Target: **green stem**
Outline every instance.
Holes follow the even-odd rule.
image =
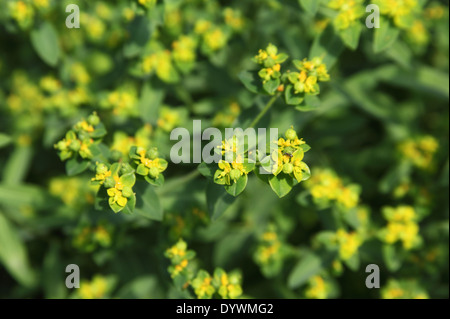
[[[271,98],[263,109],[252,122],[248,128],[254,128],[256,125],[266,113],[267,113],[279,96],[279,94],[276,94]]]

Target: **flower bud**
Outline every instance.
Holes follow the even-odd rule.
[[[157,158],[159,154],[159,153],[156,147],[152,147],[152,148],[148,150],[148,155],[151,160],[153,160]]]
[[[78,140],[72,140],[69,146],[69,148],[73,151],[78,152],[80,150],[81,146],[81,142]]]
[[[108,167],[104,164],[103,163],[99,163],[96,168],[96,173],[99,174],[104,174],[108,171]]]
[[[93,113],[93,114],[89,116],[87,120],[90,125],[95,126],[99,124],[100,123],[100,119],[96,113]]]
[[[106,178],[104,184],[105,188],[111,188],[115,187],[115,181],[113,177],[111,176],[110,176]]]
[[[234,170],[231,170],[230,175],[231,180],[234,180],[235,181],[240,178],[241,174],[240,170],[236,169],[232,169]]]

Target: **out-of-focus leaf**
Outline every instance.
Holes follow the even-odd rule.
[[[320,256],[314,253],[310,252],[303,256],[297,264],[293,269],[289,275],[288,280],[288,284],[289,288],[294,289],[298,288],[304,284],[313,276],[321,272],[324,267],[331,263],[335,254],[332,252],[328,252],[324,253]]]
[[[3,183],[12,185],[16,185],[22,182],[26,176],[28,172],[31,162],[33,154],[33,148],[29,145],[18,145],[13,151],[8,160],[3,170]]]
[[[144,182],[138,181],[134,187],[136,194],[136,199],[135,212],[150,219],[160,221],[163,219],[163,210],[161,206],[159,197],[154,190],[153,186],[148,184]]]
[[[10,136],[3,133],[0,133],[0,148],[4,147],[11,143],[12,140]]]
[[[22,241],[15,227],[5,218],[0,211],[0,261],[8,271],[21,285],[29,287],[34,286],[36,278],[34,273],[29,264],[26,247]]]
[[[57,65],[59,59],[60,53],[60,49],[58,39],[58,34],[52,24],[48,22],[44,22],[42,25],[32,31],[30,35],[31,37],[31,42],[34,48],[39,56],[44,62],[53,67]]]
[[[212,182],[209,182],[206,188],[206,195],[207,207],[212,221],[216,221],[230,206],[234,202],[235,198],[229,194],[227,192],[224,187],[216,184]]]
[[[393,45],[397,39],[400,33],[399,29],[395,27],[392,23],[390,19],[386,19],[385,17],[380,17],[380,28],[376,28],[374,32],[374,36],[373,49],[375,53],[379,53],[387,49]]]
[[[338,58],[344,50],[345,46],[340,37],[336,34],[332,25],[330,25],[317,37],[315,39],[312,46],[309,54],[310,58],[318,57],[322,57],[323,61],[326,65],[329,70],[336,62]]]

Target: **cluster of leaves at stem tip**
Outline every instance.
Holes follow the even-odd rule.
[[[59,152],[60,159],[66,162],[66,171],[69,176],[80,174],[88,169],[95,170],[95,175],[91,180],[92,184],[99,186],[96,201],[96,208],[101,209],[107,205],[116,213],[122,211],[130,214],[135,210],[136,200],[136,194],[133,189],[137,181],[145,181],[152,186],[162,186],[164,182],[164,177],[162,173],[167,169],[168,162],[159,156],[158,150],[155,146],[148,149],[135,146],[131,146],[127,157],[116,151],[112,151],[102,142],[102,138],[107,134],[105,127],[95,112],[89,117],[78,122],[67,132],[65,138],[53,145]]]

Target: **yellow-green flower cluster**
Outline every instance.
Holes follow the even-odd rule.
[[[229,103],[224,111],[217,112],[212,121],[212,126],[215,127],[232,127],[236,119],[237,119],[241,112],[241,108],[239,104],[235,101]]]
[[[107,298],[108,294],[112,287],[108,279],[102,276],[96,275],[91,281],[83,280],[80,283],[80,288],[77,292],[80,299],[98,299]]]
[[[269,44],[266,50],[259,50],[258,55],[254,57],[253,61],[264,67],[257,73],[265,83],[271,80],[275,80],[281,78],[281,63],[285,62],[289,56],[283,53],[278,53],[278,49],[274,44]]]
[[[87,120],[84,119],[78,122],[73,126],[73,130],[69,130],[66,134],[65,138],[54,145],[54,146],[59,152],[60,159],[63,161],[74,157],[78,154],[84,159],[91,159],[93,155],[90,147],[95,143],[94,139],[100,139],[106,134],[106,130],[95,112],[87,118]]]
[[[165,256],[171,260],[171,266],[169,266],[168,270],[172,278],[174,278],[180,275],[187,275],[189,263],[195,256],[195,252],[191,250],[187,250],[187,246],[186,242],[180,239],[175,245],[165,251]]]
[[[85,252],[91,252],[97,248],[98,246],[103,247],[109,247],[112,241],[111,232],[112,232],[111,225],[106,223],[100,223],[96,226],[92,226],[86,225],[79,227],[75,231],[74,236],[72,242],[74,247]]]
[[[388,225],[380,231],[380,236],[382,240],[388,244],[394,244],[398,241],[402,242],[404,248],[408,250],[415,247],[421,243],[421,238],[419,234],[418,216],[414,208],[410,206],[399,206],[395,208],[391,207],[385,207],[383,210],[383,214],[388,222]]]
[[[157,124],[158,128],[160,128],[165,132],[171,132],[173,129],[181,124],[184,118],[183,114],[178,110],[167,106],[163,106],[160,110],[158,119],[157,120]]]
[[[213,278],[211,276],[208,272],[204,270],[200,270],[197,274],[196,278],[193,280],[191,284],[198,299],[211,299],[213,296],[216,290],[212,283]]]
[[[269,225],[266,231],[261,235],[259,240],[260,242],[254,254],[254,260],[261,268],[262,273],[267,277],[272,277],[276,275],[280,272],[283,265],[283,261],[285,256],[285,249],[284,245],[282,241],[277,234],[277,228],[273,225]]]
[[[230,27],[235,31],[242,31],[245,25],[245,22],[242,16],[242,12],[236,9],[230,8],[225,8],[223,11],[225,22],[226,25]]]
[[[358,253],[358,250],[362,243],[362,239],[360,235],[355,232],[351,232],[349,233],[342,229],[339,229],[335,234],[334,240],[339,248],[339,255],[340,259],[345,261],[348,260]]]
[[[157,2],[157,0],[137,0],[139,4],[147,8],[151,8],[155,6]]]
[[[243,176],[246,184],[247,175],[254,169],[255,163],[249,161],[245,156],[244,146],[237,136],[233,136],[231,139],[222,141],[222,145],[218,147],[224,159],[220,160],[218,167],[214,175],[214,181],[216,184],[229,186],[239,182]]]
[[[316,95],[320,93],[320,89],[319,82],[324,82],[329,81],[330,77],[328,73],[326,65],[323,63],[321,58],[315,58],[311,60],[304,59],[303,61],[295,60],[293,62],[295,66],[300,72],[292,72],[288,74],[288,78],[294,87],[294,93],[297,94],[304,93],[312,95]]]
[[[130,202],[133,207],[135,202],[135,195],[132,188],[136,182],[136,177],[129,165],[120,163],[115,163],[110,166],[103,163],[97,163],[96,172],[96,176],[91,180],[95,184],[102,184],[106,190],[108,197],[108,203],[111,209],[116,213],[122,211],[127,205]],[[120,175],[121,171],[123,175]]]
[[[49,184],[48,189],[51,195],[60,198],[64,204],[70,207],[76,208],[81,206],[87,203],[92,205],[94,202],[94,195],[97,190],[95,186],[89,186],[90,183],[81,178],[77,177],[55,177],[50,180]]]
[[[220,297],[224,299],[233,299],[242,296],[241,280],[241,275],[237,272],[228,273],[220,268],[216,268],[212,277],[206,270],[196,270],[195,252],[188,249],[186,242],[181,239],[173,246],[165,251],[165,257],[171,260],[171,265],[168,270],[175,283],[183,290],[187,290],[190,286],[198,299],[208,299]]]
[[[241,285],[242,279],[240,274],[236,272],[230,273],[231,274],[226,273],[223,269],[217,268],[214,273],[213,284],[216,288],[219,295],[224,299],[235,299],[241,296],[243,292]]]
[[[133,147],[130,152],[130,158],[134,160],[134,162],[137,166],[136,173],[147,178],[155,180],[159,178],[161,173],[165,171],[168,165],[168,162],[162,158],[158,158],[159,154],[157,148],[154,147],[147,150],[141,147]]]
[[[200,36],[202,40],[202,51],[206,54],[210,54],[219,50],[225,47],[228,41],[229,37],[229,33],[224,27],[213,24],[210,20],[200,19],[195,23],[194,29],[194,33]]]
[[[422,288],[414,281],[398,280],[390,279],[385,287],[381,288],[381,297],[384,299],[429,299],[428,293]]]
[[[19,1],[10,1],[8,4],[9,14],[17,23],[21,28],[26,29],[32,25],[34,20],[35,10],[33,6],[28,2],[30,1],[21,0]]]
[[[314,200],[321,204],[329,205],[331,202],[335,202],[341,207],[345,209],[350,209],[354,208],[358,205],[359,199],[360,189],[358,185],[354,184],[345,185],[343,181],[336,175],[336,173],[329,169],[323,169],[319,168],[314,171],[310,180],[305,183],[305,187],[309,189]]]
[[[330,0],[327,5],[328,7],[338,11],[338,12],[334,20],[334,24],[337,29],[340,30],[346,29],[353,26],[357,20],[359,20],[365,13],[364,0]]]
[[[130,116],[135,116],[139,114],[137,105],[138,101],[137,92],[132,86],[126,85],[113,91],[108,93],[105,98],[100,101],[100,106],[106,109],[112,109],[113,115]]]
[[[399,146],[399,150],[403,157],[408,161],[412,163],[417,167],[423,169],[428,169],[432,167],[433,158],[439,147],[439,143],[434,137],[430,136],[424,136],[416,139],[409,139],[403,142]]]
[[[317,275],[312,277],[311,277],[308,282],[308,286],[305,292],[305,297],[309,299],[325,299],[328,297],[330,288],[328,283],[326,282],[322,276]]]
[[[414,20],[415,15],[420,8],[419,4],[417,0],[373,0],[372,3],[378,5],[380,9],[380,13],[389,17],[393,19],[394,24],[398,27],[402,29],[406,29],[411,27]]]
[[[141,147],[145,149],[149,149],[151,144],[151,138],[153,130],[152,126],[150,124],[146,124],[136,132],[134,136],[130,136],[122,131],[117,131],[114,133],[113,140],[112,144],[110,148],[113,151],[118,151],[124,156],[128,156],[131,147],[134,146]]]
[[[193,67],[196,60],[196,54],[197,42],[195,38],[186,35],[182,35],[177,40],[172,43],[173,52],[172,53],[173,59],[177,65],[179,69],[186,72],[190,71]]]
[[[304,149],[301,147],[307,145],[303,139],[299,139],[296,132],[291,128],[285,132],[285,138],[281,138],[277,141],[278,149],[272,155],[272,160],[276,162],[272,169],[272,173],[277,176],[282,172],[285,174],[293,176],[299,182],[306,180],[310,177],[310,170],[306,163],[302,161],[304,157]]]

